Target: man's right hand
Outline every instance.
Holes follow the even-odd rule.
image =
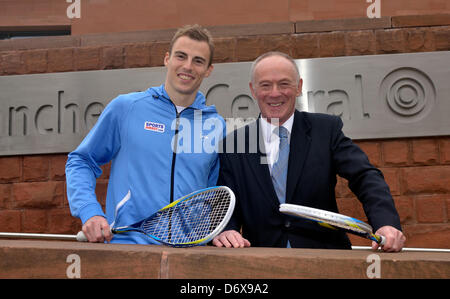
[[[231,247],[238,248],[249,247],[251,246],[250,242],[246,239],[242,237],[242,235],[238,232],[234,230],[229,230],[221,233],[217,236],[214,238],[212,242],[214,246],[220,247],[233,248]]]
[[[105,218],[101,216],[93,216],[84,223],[82,230],[89,242],[110,242],[113,236],[110,229],[109,225]]]

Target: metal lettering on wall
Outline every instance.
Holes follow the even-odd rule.
[[[444,52],[307,59],[296,60],[304,82],[302,95],[297,99],[297,109],[306,111],[339,115],[344,121],[344,131],[350,138],[361,139],[450,135],[450,52]],[[165,78],[165,68],[149,68],[26,75],[0,77],[0,155],[6,155],[69,152],[76,147],[94,124],[107,103],[118,95],[134,91],[142,91],[151,86],[157,86],[163,83]],[[214,104],[219,112],[229,123],[228,131],[257,117],[259,112],[256,102],[252,99],[248,85],[251,63],[216,64],[212,75],[203,82],[201,90],[206,96],[208,105]]]
[[[296,60],[303,80],[302,94],[297,100],[297,108],[304,111],[326,113],[340,116],[344,123],[344,133],[354,139],[364,139],[450,135],[450,51],[425,53],[345,57],[306,59]],[[205,80],[203,87],[208,93],[207,100],[209,104],[215,104],[224,117],[256,117],[259,112],[256,102],[252,100],[248,90],[248,75],[250,64],[224,64],[219,75],[217,71],[213,78]]]

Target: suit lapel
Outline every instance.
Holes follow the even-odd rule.
[[[299,182],[303,171],[303,167],[309,151],[311,143],[310,129],[311,129],[309,121],[305,118],[304,114],[296,110],[294,115],[294,119],[290,141],[290,148],[288,172],[287,179],[286,202],[289,203],[294,195],[295,188]],[[247,160],[255,179],[264,193],[269,195],[274,205],[278,207],[279,203],[272,181],[267,163],[265,163],[266,159],[263,137],[260,129],[259,118],[256,121],[248,125],[245,132],[246,150],[248,154],[244,155]],[[255,131],[257,137],[255,139]],[[256,140],[257,144],[253,144]]]
[[[271,199],[272,203],[278,207],[279,204],[275,190],[273,186],[268,165],[266,159],[266,154],[263,137],[260,128],[259,117],[255,122],[251,123],[247,128],[249,130],[245,132],[247,144],[250,146],[250,149],[256,149],[256,153],[254,150],[250,150],[248,155],[244,155],[248,160],[251,170],[261,189]],[[256,140],[257,144],[252,144]],[[255,130],[257,138],[255,138]]]
[[[311,129],[309,121],[306,119],[304,114],[296,110],[294,116],[294,120],[291,135],[289,161],[287,181],[286,202],[291,202],[292,198],[294,194],[295,188],[300,180],[301,176],[303,172],[303,167],[310,148],[311,142],[310,129]]]

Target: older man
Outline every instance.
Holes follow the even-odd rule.
[[[235,136],[245,136],[245,153],[232,149],[221,155],[221,169],[218,183],[229,186],[236,194],[237,204],[234,214],[226,230],[214,239],[213,244],[220,247],[244,247],[251,246],[278,247],[331,248],[348,249],[352,247],[346,234],[340,231],[327,229],[305,220],[297,219],[281,214],[278,209],[279,205],[284,202],[308,206],[337,212],[337,204],[335,198],[336,175],[346,178],[351,189],[362,203],[369,221],[378,234],[387,237],[382,249],[386,251],[400,251],[404,244],[405,238],[401,231],[400,222],[391,194],[381,172],[369,163],[367,156],[342,133],[343,122],[337,117],[323,114],[300,112],[295,109],[296,98],[301,94],[302,80],[295,62],[288,55],[278,52],[269,52],[256,59],[252,67],[250,89],[261,111],[261,117],[254,122],[226,137],[241,141]],[[250,139],[256,130],[258,138],[262,138],[263,142]],[[254,146],[253,142],[257,143],[259,150],[255,153],[248,150]],[[379,245],[374,242],[372,247],[376,249]]]

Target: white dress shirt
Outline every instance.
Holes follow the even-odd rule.
[[[279,145],[280,139],[278,135],[275,130],[278,127],[270,123],[264,118],[260,117],[260,128],[262,132],[262,136],[264,141],[265,151],[267,155],[267,159],[266,161],[269,167],[270,173],[272,172],[272,168],[273,164],[277,161],[278,157]],[[290,144],[290,138],[293,124],[294,114],[291,115],[291,116],[282,126],[286,128],[288,132],[288,141]]]

